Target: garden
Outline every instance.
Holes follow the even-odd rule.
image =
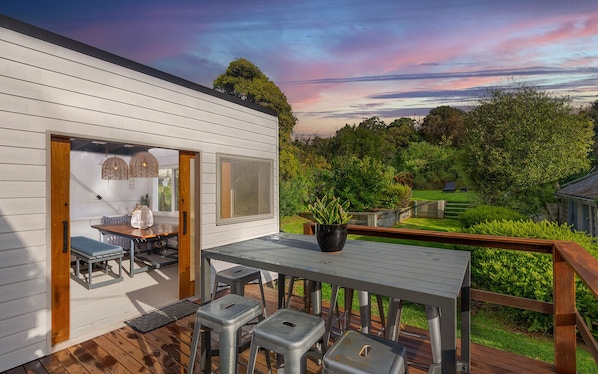
[[[554,359],[554,348],[552,336],[552,316],[474,301],[472,317],[472,342],[552,363]],[[519,253],[481,248],[451,248],[450,249],[470,250],[472,254],[472,287],[544,301],[552,301],[552,264],[548,255],[529,253]],[[435,219],[411,218],[395,226],[412,229],[542,238],[575,241],[598,258],[598,248],[586,234],[573,232],[567,227],[545,222],[535,223],[515,211],[506,208],[481,205],[463,213],[459,219]],[[579,312],[591,320],[589,324],[597,329],[598,301],[578,282],[576,292]],[[475,192],[444,193],[440,190],[413,190],[412,199],[420,200],[449,199],[463,201],[478,201]],[[400,319],[402,323],[425,329],[427,325],[424,306],[407,303]],[[590,353],[579,339],[577,353],[577,373],[595,373],[596,365]],[[282,219],[282,231],[294,233],[303,233],[303,223],[310,221],[299,216],[289,216]],[[431,245],[426,243],[379,238],[350,236],[350,239],[377,240],[416,245]],[[329,298],[330,289],[323,285],[323,299]],[[372,301],[372,314],[379,315],[376,304]],[[386,311],[388,300],[384,299]],[[354,308],[359,304],[355,299]]]

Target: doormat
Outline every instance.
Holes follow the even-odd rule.
[[[200,305],[199,305],[187,300],[185,300],[174,304],[124,322],[126,324],[135,330],[141,333],[147,333],[182,318],[190,315],[196,312]]]

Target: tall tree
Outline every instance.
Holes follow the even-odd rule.
[[[531,87],[524,86],[511,89],[491,91],[489,97],[480,99],[480,105],[467,114],[466,137],[462,148],[467,172],[473,186],[488,203],[507,206],[528,214],[538,214],[544,207],[547,200],[551,198],[556,182],[589,166],[588,155],[592,149],[593,137],[592,121],[584,114],[575,114],[568,97],[552,97]]]
[[[598,167],[598,100],[595,101],[587,107],[582,109],[581,113],[586,115],[593,121],[594,135],[594,146],[593,151],[591,157],[591,162],[593,167]]]
[[[451,144],[456,147],[460,147],[464,133],[464,126],[465,112],[460,109],[448,106],[440,106],[432,109],[424,119],[420,130],[423,138],[428,142],[435,145],[444,144]]]
[[[268,108],[274,109],[278,113],[279,127],[279,135],[281,148],[290,142],[292,133],[297,121],[296,117],[292,114],[292,108],[283,92],[257,67],[246,59],[240,58],[231,62],[226,71],[214,80],[213,85],[214,89],[240,98],[249,102],[255,103]]]
[[[399,149],[406,147],[411,143],[420,140],[419,137],[420,136],[416,129],[417,122],[413,118],[402,117],[395,120],[388,125],[388,132],[389,138],[397,147]]]

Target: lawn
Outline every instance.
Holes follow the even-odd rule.
[[[554,350],[552,336],[528,333],[510,321],[505,319],[500,313],[490,310],[482,310],[472,314],[472,342],[552,363],[554,359]],[[444,219],[421,219],[411,218],[396,227],[425,230],[459,232],[460,228],[458,220]],[[427,329],[427,324],[424,307],[420,305],[406,304],[401,315],[401,322],[409,325]],[[597,373],[596,364],[588,351],[578,347],[577,354],[577,374]],[[299,216],[281,217],[281,227],[284,232],[303,234],[303,223],[309,221]],[[434,246],[443,247],[441,243],[420,243],[384,238],[363,237],[351,235],[350,239],[377,240],[408,244]],[[441,191],[432,191],[428,194],[418,191],[414,191],[414,197],[417,193],[417,198],[427,199],[421,196],[447,195]],[[322,285],[322,296],[323,300],[330,299],[330,286]],[[372,299],[372,315],[379,315],[376,304]],[[468,195],[474,200],[476,196],[472,193],[454,192],[453,195]],[[354,308],[358,308],[357,294],[353,302]],[[387,311],[387,298],[384,305]]]
[[[412,200],[428,200],[433,201],[442,200],[458,202],[472,202],[477,200],[478,196],[475,192],[472,191],[462,192],[458,190],[454,192],[442,192],[442,190],[412,190]]]

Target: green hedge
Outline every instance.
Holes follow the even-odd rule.
[[[468,228],[487,221],[499,221],[503,220],[510,221],[522,221],[529,220],[527,217],[520,213],[511,209],[505,207],[485,205],[478,205],[459,214],[458,219],[464,228]]]
[[[472,287],[488,291],[549,302],[553,302],[553,275],[552,258],[550,254],[524,252],[476,247],[466,247],[471,251],[472,269]],[[572,231],[570,226],[545,221],[537,223],[529,221],[514,221],[501,220],[497,221],[487,221],[470,227],[466,232],[479,234],[570,241],[575,242],[592,254],[596,258],[598,258],[598,248],[592,242],[592,238],[583,232]],[[596,337],[598,327],[598,301],[579,279],[576,279],[576,296],[577,308]],[[552,332],[553,324],[552,316],[534,312],[511,308],[507,308],[506,312],[520,324],[526,327],[530,331]]]

